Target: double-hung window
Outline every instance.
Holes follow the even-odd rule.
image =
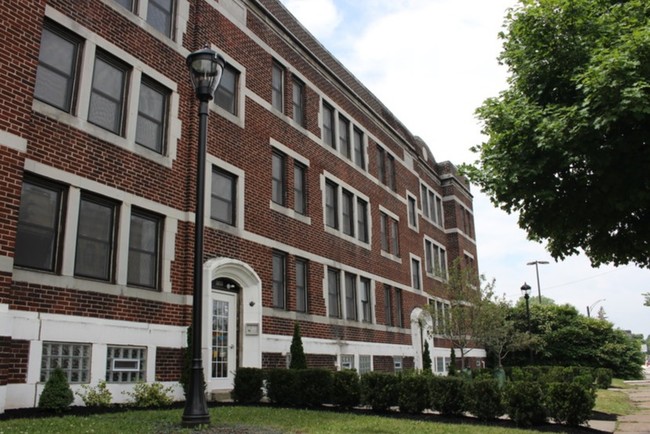
[[[325,203],[326,207],[325,214],[326,225],[332,228],[338,229],[338,211],[339,213],[338,204],[338,186],[334,183],[328,180],[325,185],[326,193]]]
[[[126,84],[128,76],[128,68],[118,60],[107,54],[102,52],[98,52],[95,60],[88,115],[88,121],[98,126],[118,135],[122,135],[123,131],[123,126],[124,110],[126,98]]]
[[[278,63],[274,61],[272,67],[272,107],[281,112],[283,112],[284,108],[284,95],[283,91],[284,87],[284,68]]]
[[[115,0],[116,2],[117,3],[129,11],[132,12],[134,11],[135,0]]]
[[[385,319],[385,324],[389,326],[393,326],[392,303],[392,290],[390,286],[384,284],[384,303],[385,313],[384,311]]]
[[[164,153],[167,111],[169,96],[169,91],[147,79],[143,79],[141,84],[140,91],[137,123],[136,136],[136,143],[137,143],[160,154]]]
[[[408,213],[409,225],[414,228],[417,228],[417,214],[416,209],[417,207],[415,198],[411,196],[408,196]]]
[[[332,268],[328,268],[328,304],[329,316],[335,318],[341,318],[341,313],[340,278],[340,271]]]
[[[400,257],[399,242],[399,236],[398,221],[394,219],[390,219],[391,223],[391,253],[395,256]]]
[[[293,110],[292,117],[295,122],[302,126],[304,125],[304,119],[305,115],[304,108],[304,84],[295,77],[292,81],[292,106]]]
[[[369,210],[368,202],[349,190],[326,178],[325,185],[325,225],[331,229],[340,230],[340,234],[353,238],[364,243],[369,243],[368,214]]]
[[[411,269],[412,283],[412,287],[417,290],[421,290],[421,281],[420,262],[418,259],[412,258],[411,261]]]
[[[239,72],[235,68],[228,64],[225,64],[220,82],[216,91],[214,100],[217,105],[233,115],[237,115],[237,89],[239,77]]]
[[[286,173],[285,169],[286,163],[286,158],[284,154],[274,150],[272,153],[272,201],[280,205],[285,206],[286,204]]]
[[[130,285],[140,286],[154,289],[158,287],[160,260],[160,242],[162,227],[162,219],[158,216],[138,210],[133,210],[131,216],[131,221],[129,239],[128,274],[127,283]]]
[[[52,272],[56,270],[62,227],[61,221],[64,198],[64,187],[55,184],[26,178],[23,184],[21,195],[21,202],[17,227],[15,255],[14,261],[16,265]]]
[[[306,259],[298,258],[295,261],[296,306],[296,311],[301,312],[307,312],[308,279],[308,262]]]
[[[359,240],[366,243],[369,241],[368,218],[368,203],[364,200],[360,198],[357,198],[357,236]]]
[[[349,139],[350,131],[350,124],[348,120],[343,116],[339,114],[339,130],[338,128],[339,136],[339,150],[346,158],[351,159],[351,154],[350,137]]]
[[[360,286],[359,291],[360,295],[361,307],[361,320],[364,322],[372,322],[371,297],[371,282],[369,278],[361,277],[359,282]]]
[[[80,202],[77,233],[75,268],[75,275],[85,277],[108,281],[112,280],[115,249],[117,204],[108,200],[94,196],[82,194]]]
[[[402,327],[404,326],[403,322],[402,303],[402,293],[401,289],[397,288],[395,288],[395,304],[396,316],[396,320],[394,325],[398,327]]]
[[[354,220],[354,195],[350,192],[344,189],[342,191],[342,229],[343,233],[347,235],[354,236]]]
[[[354,161],[357,166],[365,171],[365,161],[364,144],[363,133],[357,128],[353,128],[353,147]]]
[[[380,228],[381,246],[381,250],[388,252],[389,248],[388,227],[388,216],[382,212],[380,215]]]
[[[307,201],[306,178],[306,166],[294,160],[294,210],[298,213],[304,215],[307,213]]]
[[[335,134],[334,113],[334,109],[330,106],[327,103],[323,102],[322,108],[323,120],[322,118],[323,127],[322,138],[324,143],[332,148],[336,149]]]
[[[357,290],[356,285],[357,275],[349,273],[345,273],[345,289],[346,311],[346,319],[357,321]]]
[[[237,180],[237,176],[229,172],[213,166],[212,174],[211,197],[211,218],[218,221],[234,226],[236,222]]]
[[[35,85],[35,97],[42,101],[71,114],[74,100],[76,79],[81,45],[80,39],[53,25],[46,24],[41,35],[41,45]]]
[[[286,305],[286,254],[279,252],[273,252],[272,259],[272,281],[273,303],[273,307],[284,309]]]
[[[174,0],[148,0],[147,16],[146,21],[153,27],[161,33],[171,38],[173,26]]]

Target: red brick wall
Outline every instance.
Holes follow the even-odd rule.
[[[178,381],[180,378],[183,366],[184,353],[184,349],[175,348],[157,347],[156,350],[156,364],[155,381],[163,382],[164,381]]]
[[[0,336],[0,386],[8,384],[25,383],[26,381],[29,353],[29,341],[23,340],[13,340],[9,337]]]

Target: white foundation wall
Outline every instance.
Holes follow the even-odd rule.
[[[105,380],[107,345],[139,346],[147,348],[146,367],[146,377],[148,382],[155,381],[156,347],[181,348],[186,344],[186,327],[180,327],[124,321],[107,320],[95,318],[9,310],[6,305],[0,305],[0,336],[8,336],[12,339],[29,341],[29,358],[25,383],[0,386],[0,413],[7,409],[35,407],[45,384],[40,382],[41,361],[43,342],[58,342],[91,344],[90,373],[90,386],[96,386],[99,381]],[[132,390],[133,383],[108,383],[107,387],[111,391],[114,403],[128,402],[131,398],[123,392]],[[175,400],[184,400],[182,388],[177,382],[163,382],[162,385],[172,387]],[[81,384],[70,384],[73,392],[81,391]],[[84,405],[81,399],[76,393],[73,405]]]

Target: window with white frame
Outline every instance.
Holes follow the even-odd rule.
[[[285,111],[284,110],[284,77],[285,71],[284,67],[277,62],[273,60],[272,69],[272,79],[271,83],[272,99],[272,107],[281,112]]]
[[[272,255],[272,283],[273,303],[273,307],[283,309],[286,307],[286,254],[275,250]]]
[[[78,221],[75,266],[74,275],[112,282],[114,270],[114,256],[116,244],[116,227],[117,203],[101,197],[84,193],[81,198]]]
[[[325,179],[325,226],[338,231],[337,234],[341,234],[367,244],[369,240],[368,215],[368,203],[366,199],[360,197],[349,189],[343,187],[329,179]]]
[[[47,105],[74,116],[83,113],[88,124],[80,123],[75,118],[62,116],[56,119],[105,139],[107,132],[116,136],[112,143],[132,151],[143,153],[137,149],[142,147],[161,155],[175,156],[175,145],[171,151],[168,137],[171,133],[169,127],[171,90],[152,77],[164,78],[151,69],[111,47],[112,53],[95,43],[94,35],[82,28],[76,29],[90,39],[86,40],[63,26],[46,19],[42,34],[34,97],[44,105],[35,104],[37,110],[51,116],[55,115]],[[84,80],[79,72],[85,69],[90,69],[89,79]],[[128,95],[132,88],[141,89],[135,97]],[[131,130],[125,127],[133,122],[137,127]],[[79,95],[90,95],[82,100],[78,99]],[[96,53],[93,58],[83,53]],[[85,44],[89,45],[88,50],[83,49]],[[134,62],[137,66],[131,65],[128,61]],[[147,157],[154,158],[144,152]],[[90,66],[83,65],[92,62]]]
[[[295,274],[296,296],[296,311],[301,312],[307,312],[308,302],[308,262],[306,259],[296,258],[295,263]]]
[[[359,369],[358,371],[360,375],[367,373],[372,371],[372,367],[371,356],[369,355],[359,355]]]
[[[323,143],[331,148],[339,151],[340,155],[351,162],[362,170],[366,170],[365,142],[364,135],[360,127],[356,126],[350,118],[337,110],[327,102],[323,101],[322,106],[322,137]]]
[[[328,277],[328,304],[329,316],[335,318],[341,318],[341,305],[340,282],[340,271],[336,269],[328,267],[327,273]]]
[[[91,345],[78,343],[47,342],[43,342],[40,376],[40,382],[46,382],[49,378],[53,371],[59,368],[64,372],[69,383],[88,383],[90,379]]]
[[[359,289],[361,305],[361,321],[371,323],[372,319],[371,283],[370,279],[361,276],[359,283],[360,284]]]
[[[443,215],[444,213],[441,197],[438,195],[430,188],[424,184],[421,184],[421,204],[423,216],[439,226],[444,227]]]
[[[107,346],[106,381],[110,383],[133,383],[142,381],[146,381],[145,372],[146,374],[146,348],[142,347],[116,346]]]
[[[341,361],[341,370],[353,370],[355,369],[355,365],[354,361],[355,357],[354,355],[344,354],[340,355]]]
[[[380,228],[381,250],[396,257],[400,257],[399,236],[399,224],[396,218],[390,216],[381,210],[380,215]]]
[[[238,115],[238,107],[237,103],[238,93],[238,87],[240,72],[233,66],[227,63],[223,70],[222,76],[214,96],[215,104],[233,115]]]
[[[452,360],[448,357],[436,357],[435,360],[436,360],[435,365],[435,372],[441,374],[447,372],[450,364],[450,360]]]
[[[25,176],[21,194],[19,215],[16,235],[14,263],[18,266],[53,272],[57,269],[60,260],[59,255],[63,229],[62,219],[65,190],[64,186],[45,180]]]
[[[211,218],[218,221],[225,223],[232,226],[236,225],[237,193],[237,187],[238,177],[229,172],[213,166],[212,170],[211,187]]]
[[[424,245],[425,243],[425,269],[428,274],[444,279],[447,279],[447,257],[446,250],[440,245],[430,240],[425,238]]]
[[[393,358],[394,366],[394,372],[401,372],[403,369],[403,361],[402,357],[398,356],[396,356]]]
[[[141,286],[146,288],[155,289],[159,287],[159,271],[161,259],[160,251],[162,224],[163,219],[159,216],[145,211],[133,208],[131,215],[131,222],[129,238],[128,273],[127,281],[128,285]]]

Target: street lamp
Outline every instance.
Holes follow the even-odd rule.
[[[543,264],[541,265],[548,264],[550,263],[547,261],[543,261],[535,260],[537,261],[528,262],[527,265],[535,265],[536,271],[537,283],[538,293],[540,305],[542,304],[542,302],[540,284],[539,276],[538,265]]]
[[[598,300],[590,305],[591,306],[587,306],[587,316],[590,317],[590,314],[594,307],[599,303],[605,301],[605,299],[600,299]]]
[[[212,99],[221,78],[225,62],[218,54],[207,47],[189,54],[186,61],[197,98],[200,102],[199,113],[199,134],[197,158],[194,263],[194,280],[192,314],[192,359],[189,389],[181,424],[185,427],[192,427],[209,424],[210,420],[204,392],[204,379],[201,350],[202,342],[202,281],[203,247],[205,171],[207,131],[207,125],[209,110],[208,103]]]
[[[530,333],[530,315],[529,300],[530,296],[531,288],[525,281],[524,284],[521,286],[521,290],[525,299],[526,307],[527,327],[527,331],[529,335]],[[529,357],[531,364],[532,362],[532,347],[529,352]]]

